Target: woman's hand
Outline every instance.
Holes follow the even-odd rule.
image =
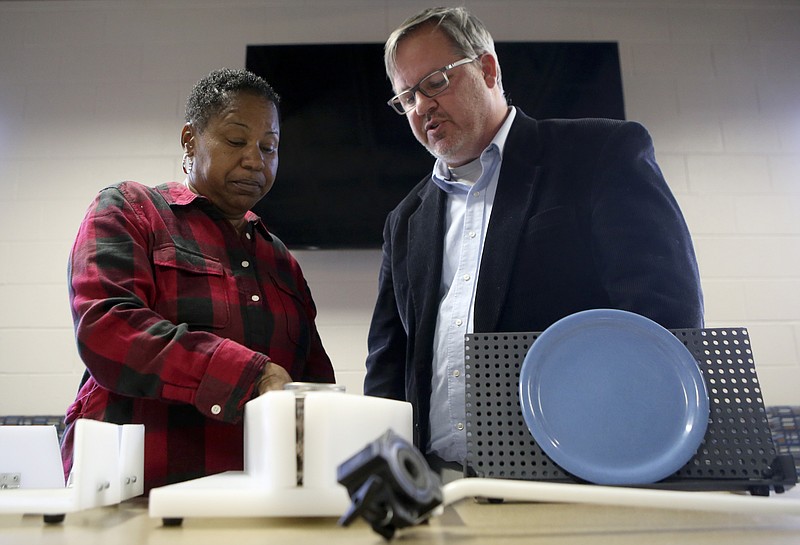
[[[293,380],[286,370],[282,367],[274,362],[268,362],[265,366],[261,374],[256,381],[256,389],[259,396],[270,390],[282,390],[285,384],[292,382]]]

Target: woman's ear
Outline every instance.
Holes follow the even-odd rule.
[[[194,128],[188,121],[184,126],[181,132],[181,146],[185,154],[192,155],[194,150],[193,151],[194,143]]]

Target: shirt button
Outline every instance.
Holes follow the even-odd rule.
[[[480,195],[480,191],[476,191],[474,194],[475,197],[479,197]]]
[[[259,295],[252,295],[251,298],[252,301],[256,302],[260,301],[260,299]]]
[[[476,236],[476,232],[472,231],[471,230],[468,234],[469,238],[475,238]]]
[[[249,261],[245,260],[243,262],[242,260],[241,266],[245,268],[249,267],[250,264]]]
[[[249,232],[245,234],[245,235],[248,240],[252,238],[250,233]]]
[[[463,322],[461,319],[456,319],[455,321],[455,325],[460,326],[464,323]]]
[[[464,281],[469,281],[471,277],[469,274],[464,274],[462,278],[463,278]]]
[[[221,407],[218,405],[216,404],[211,407],[211,413],[215,415],[218,415],[221,411]]]
[[[464,429],[464,424],[459,422],[456,426],[457,430],[461,431],[462,430]]]
[[[455,370],[453,373],[454,378],[455,377],[459,377],[460,376],[460,372],[459,370]]]

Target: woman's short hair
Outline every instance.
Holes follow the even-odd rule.
[[[403,22],[389,37],[384,48],[384,60],[387,75],[392,82],[396,71],[396,59],[397,47],[404,37],[421,27],[425,25],[430,25],[442,31],[451,41],[454,49],[454,53],[472,58],[476,58],[485,53],[491,54],[497,62],[498,74],[498,83],[502,89],[500,74],[500,67],[495,50],[494,40],[482,21],[462,7],[438,7],[426,9]]]
[[[240,70],[224,68],[213,71],[197,82],[190,93],[186,103],[185,114],[185,121],[191,123],[200,133],[204,130],[209,120],[223,110],[230,102],[234,96],[240,93],[247,93],[262,97],[274,104],[277,110],[279,105],[280,97],[264,79],[246,70]]]

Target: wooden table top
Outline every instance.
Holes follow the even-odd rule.
[[[584,545],[607,544],[621,545],[698,544],[728,545],[745,544],[771,545],[800,543],[800,516],[771,514],[765,515],[550,503],[518,503],[486,504],[469,499],[450,505],[424,525],[398,530],[392,541],[400,545],[431,544],[493,545],[530,544]],[[380,544],[388,543],[361,520],[346,528],[339,527],[335,518],[186,518],[179,527],[164,527],[161,519],[149,517],[147,499],[137,498],[118,505],[67,514],[63,524],[45,524],[41,515],[0,515],[0,545],[66,544],[85,545],[200,545],[311,544],[340,545]],[[790,496],[800,497],[793,489]]]

